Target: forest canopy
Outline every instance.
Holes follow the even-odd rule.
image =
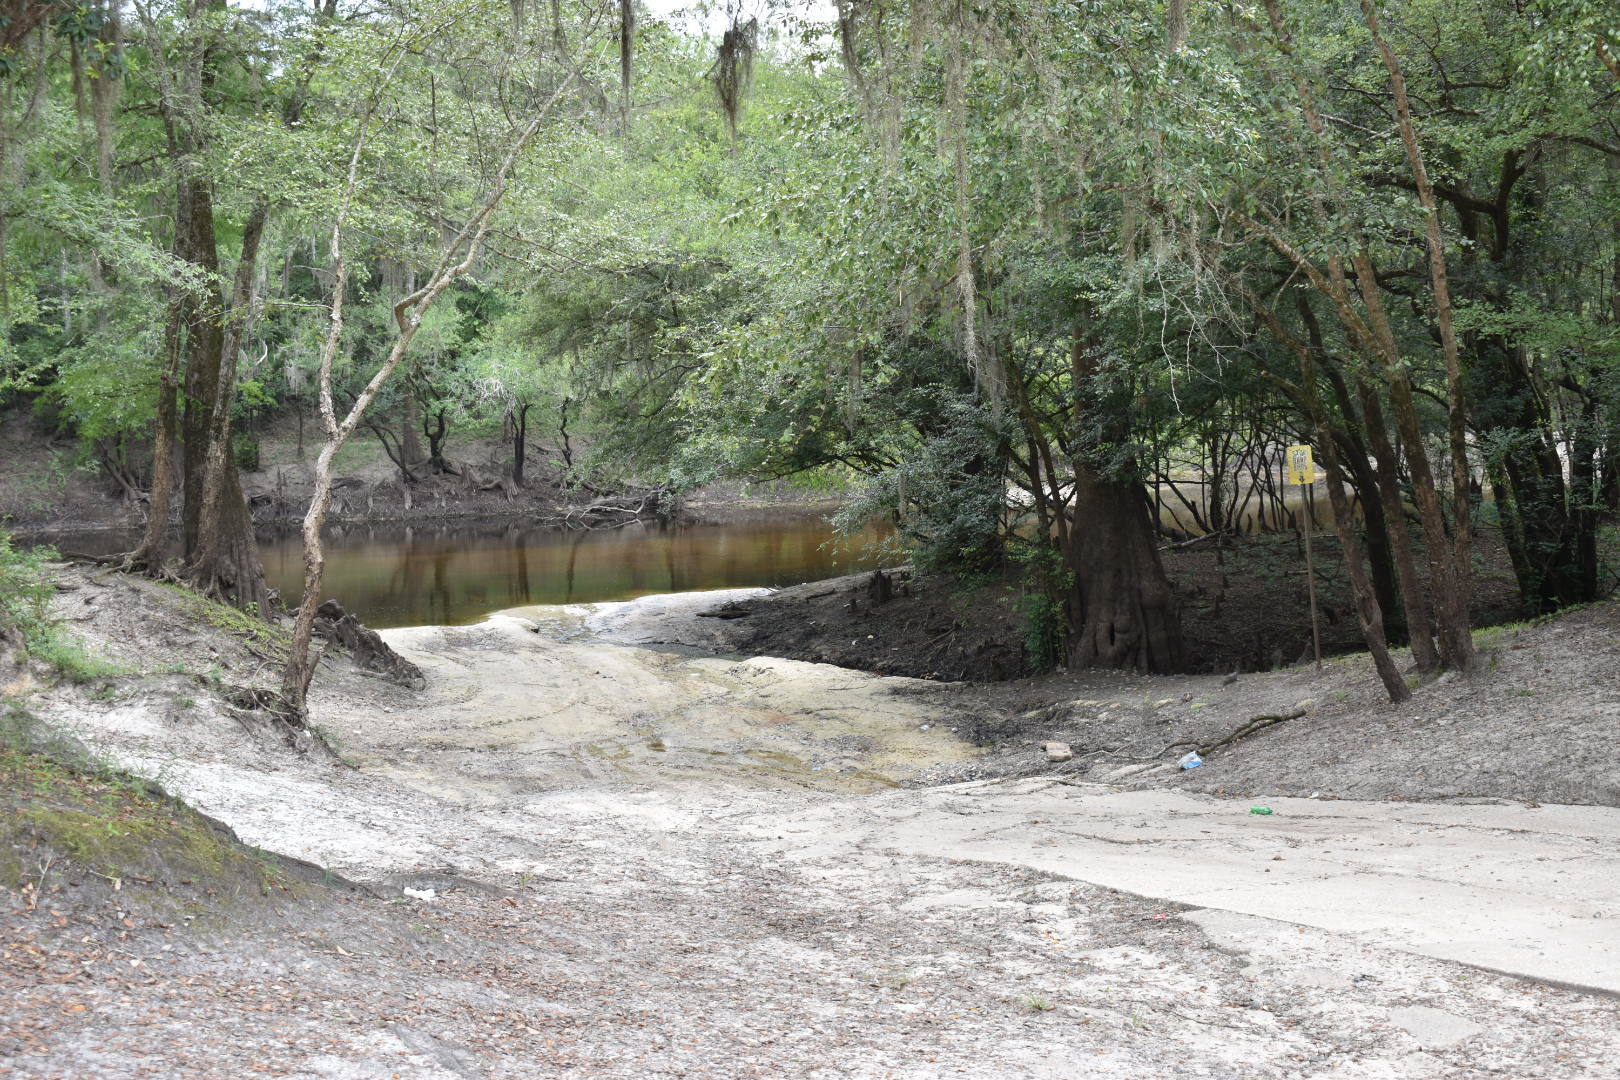
[[[571,483],[687,490],[730,477],[828,479],[857,486],[847,517],[893,516],[921,568],[980,573],[1015,560],[1046,601],[1048,661],[1172,671],[1189,662],[1158,550],[1169,520],[1198,535],[1299,524],[1277,481],[1285,446],[1312,443],[1366,640],[1392,698],[1409,694],[1388,645],[1407,642],[1421,671],[1468,667],[1476,535],[1499,530],[1526,610],[1536,614],[1601,597],[1614,581],[1600,554],[1620,499],[1620,8],[1604,0],[1270,0],[1251,2],[840,0],[831,8],[733,1],[691,15],[619,0],[226,3],[221,0],[0,0],[0,397],[80,440],[86,458],[143,503],[151,526],[129,565],[172,573],[246,607],[268,610],[238,470],[253,457],[243,426],[273,416],[311,417],[322,445],[305,527],[315,584],[334,455],[350,438],[380,439],[406,488],[452,467],[444,443],[466,428],[500,432],[510,445],[504,483],[521,489],[537,431]],[[298,702],[309,678],[307,604],[287,686]]]

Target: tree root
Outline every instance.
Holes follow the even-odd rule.
[[[642,521],[667,519],[679,510],[678,501],[666,490],[660,488],[602,497],[587,505],[561,508],[542,520],[547,524],[565,528],[592,530],[616,529]]]
[[[393,650],[378,634],[361,623],[335,600],[327,600],[317,609],[314,629],[316,633],[349,651],[360,669],[381,674],[398,683],[414,690],[424,690],[427,681],[420,669]]]
[[[1213,750],[1235,743],[1274,725],[1305,716],[1308,710],[1297,709],[1285,714],[1265,714],[1253,717],[1224,738],[1212,743],[1196,746],[1197,752],[1202,756]]]
[[[1179,741],[1166,744],[1150,755],[1125,758],[1128,762],[1137,762],[1157,761],[1170,751],[1186,748],[1194,750],[1202,757],[1212,751],[1233,744],[1275,725],[1305,716],[1309,710],[1299,709],[1285,714],[1264,714],[1250,718],[1227,736],[1211,743],[1200,744],[1189,741]],[[1087,751],[1075,754],[1074,762],[1113,755],[1119,755],[1138,740],[1132,740],[1115,747]]]
[[[84,553],[63,551],[57,553],[66,561],[105,566],[115,566],[121,569],[126,569],[124,565],[128,559],[128,555],[124,554],[106,555],[93,555]]]
[[[279,690],[241,685],[225,685],[216,688],[221,692],[226,710],[251,734],[255,733],[256,726],[268,722],[292,749],[305,754],[318,750],[323,751],[334,760],[342,759],[319,730],[309,724],[305,715]],[[198,679],[207,686],[207,679]]]

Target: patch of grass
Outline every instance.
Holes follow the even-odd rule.
[[[1529,619],[1516,622],[1505,623],[1479,629],[1474,632],[1475,645],[1479,648],[1496,643],[1498,638],[1509,636],[1517,636],[1522,631],[1547,625],[1582,611],[1610,603],[1607,599],[1570,605],[1549,613]]]
[[[135,669],[93,656],[65,631],[57,627],[51,635],[30,646],[30,654],[72,681],[79,683],[91,683],[133,674]],[[113,690],[104,687],[100,695],[110,698]]]
[[[55,590],[44,564],[56,554],[53,549],[42,547],[18,550],[8,532],[0,530],[0,637],[11,627],[20,637],[24,654],[45,664],[56,672],[74,682],[89,683],[132,674],[132,669],[94,657],[50,614],[50,600]]]
[[[263,649],[284,657],[291,649],[291,633],[284,628],[263,620],[252,614],[204,596],[181,585],[165,582],[165,586],[180,598],[180,609],[186,616],[224,632],[243,639]]]
[[[1044,997],[1036,996],[1031,996],[1026,998],[1024,1003],[1029,1010],[1033,1012],[1046,1012],[1053,1011],[1056,1007],[1056,1005]]]

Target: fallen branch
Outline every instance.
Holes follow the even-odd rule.
[[[1224,531],[1213,531],[1204,533],[1186,540],[1179,541],[1159,546],[1158,551],[1168,551],[1182,549],[1219,536],[1225,535]]]

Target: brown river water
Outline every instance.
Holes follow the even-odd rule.
[[[870,548],[890,534],[879,522],[848,538],[840,538],[818,514],[743,515],[722,521],[695,521],[676,524],[640,523],[607,531],[549,530],[512,521],[342,525],[328,529],[324,591],[375,628],[422,625],[460,625],[476,622],[492,612],[514,606],[568,604],[625,600],[651,594],[740,587],[778,587],[870,569],[885,561]],[[302,558],[298,534],[260,532],[259,543],[268,582],[290,604],[301,594]],[[135,536],[117,531],[36,535],[19,540],[53,544],[65,551],[101,555],[129,549]]]

